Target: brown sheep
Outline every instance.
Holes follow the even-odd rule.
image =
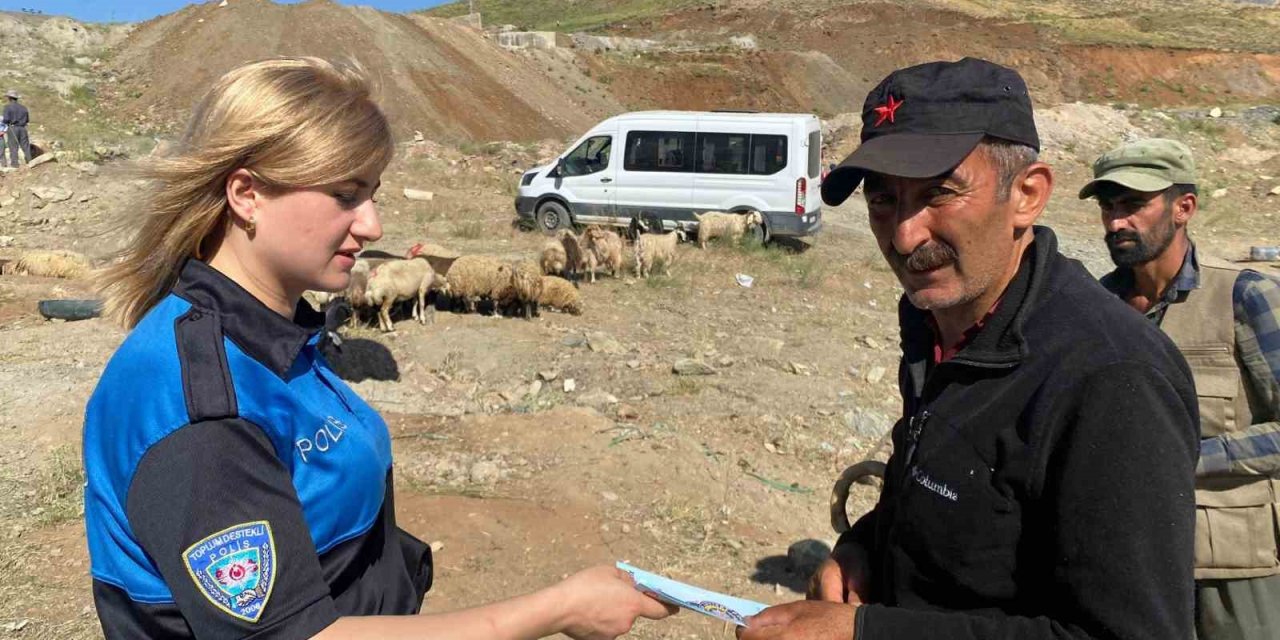
[[[540,263],[542,273],[546,275],[560,275],[566,273],[567,265],[567,255],[563,244],[560,240],[552,239],[546,241],[542,249]]]
[[[565,267],[564,276],[569,279],[576,279],[586,266],[586,258],[580,238],[565,228],[559,232],[559,239],[565,252]]]
[[[454,261],[446,274],[450,296],[462,300],[466,312],[474,312],[477,303],[481,298],[486,298],[496,303],[507,298],[512,278],[512,269],[509,263],[492,257],[473,255],[464,255]]]
[[[74,279],[86,276],[93,267],[87,257],[81,254],[64,250],[33,250],[23,253],[14,264],[8,266],[6,273],[10,275],[23,275]]]
[[[546,307],[566,312],[575,315],[580,315],[583,311],[583,305],[578,290],[570,281],[554,276],[542,276],[541,281],[541,290],[538,299],[538,303]]]
[[[519,303],[521,313],[525,319],[530,319],[537,313],[538,300],[541,295],[543,286],[542,281],[543,276],[538,265],[530,261],[521,261],[511,266],[511,285],[508,290],[504,302],[509,303]]]
[[[596,272],[598,266],[607,266],[614,277],[620,277],[623,263],[623,241],[616,232],[593,226],[584,231],[584,252],[591,281],[596,282]]]

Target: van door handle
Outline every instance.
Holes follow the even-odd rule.
[[[610,183],[614,180],[612,178],[604,177],[600,179],[600,182],[605,183]]]

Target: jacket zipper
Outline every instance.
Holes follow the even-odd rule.
[[[906,437],[906,450],[904,456],[904,462],[902,480],[902,485],[904,489],[911,470],[918,445],[924,428],[932,414],[925,408],[909,419]]]
[[[938,375],[938,369],[949,363],[939,363],[925,378],[919,386],[919,394],[912,397],[909,406],[912,412],[907,425],[902,471],[900,476],[898,500],[900,500],[908,485],[911,470],[923,431],[932,414],[926,405],[925,399],[929,397],[930,382],[934,382]],[[883,584],[886,594],[894,593],[896,589],[893,573],[890,567],[891,555],[886,553],[882,557],[881,571],[884,576]],[[885,534],[885,540],[892,538],[898,525],[896,516],[889,530]],[[914,394],[915,387],[913,379],[912,390]]]

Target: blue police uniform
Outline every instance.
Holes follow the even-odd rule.
[[[318,350],[322,317],[302,303],[293,322],[272,311],[233,282],[201,261],[188,259],[173,290],[141,320],[109,362],[85,411],[84,454],[87,479],[85,516],[97,610],[107,638],[308,638],[344,615],[417,614],[432,578],[430,548],[395,526],[390,437],[382,418],[335,375]]]

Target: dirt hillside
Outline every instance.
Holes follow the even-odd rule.
[[[559,29],[584,28],[658,43],[642,51],[561,49],[546,71],[568,67],[628,109],[750,109],[770,111],[812,111],[825,117],[860,109],[862,95],[892,69],[932,60],[977,56],[1012,66],[1023,72],[1039,105],[1068,102],[1121,102],[1157,107],[1245,104],[1280,100],[1280,52],[1272,35],[1280,25],[1280,10],[1219,1],[1158,3],[1130,0],[1108,12],[1075,0],[1038,3],[1033,9],[1003,1],[911,0],[780,2],[729,0],[718,2],[651,1],[626,3],[615,14],[591,3],[561,4],[558,13],[504,0],[488,0],[477,4],[491,30],[509,18],[517,25]],[[448,5],[426,15],[453,15],[459,6]],[[548,58],[547,52],[529,51],[521,54],[536,59]]]
[[[590,125],[614,105],[599,96],[567,95],[521,58],[508,53],[478,33],[446,20],[385,13],[365,7],[341,6],[329,0],[315,0],[295,5],[280,5],[267,0],[233,0],[225,6],[207,2],[143,23],[112,53],[110,67],[115,81],[106,84],[122,115],[145,128],[167,130],[187,111],[214,79],[245,61],[280,55],[312,55],[335,59],[354,59],[370,71],[379,87],[379,99],[401,135],[417,130],[434,139],[453,141],[508,139],[570,135]]]
[[[1280,100],[1280,54],[1257,35],[1280,21],[1280,10],[1209,3],[1193,16],[1191,5],[1177,4],[1170,10],[1190,21],[1197,15],[1233,36],[1227,39],[1197,30],[1164,28],[1160,11],[1136,1],[1127,11],[1103,15],[1066,0],[1024,13],[999,2],[907,1],[791,3],[725,2],[631,2],[614,15],[595,5],[580,5],[583,20],[599,21],[610,34],[654,39],[659,45],[643,52],[597,51],[574,48],[511,51],[476,30],[431,14],[393,14],[321,0],[285,6],[267,0],[230,0],[225,7],[209,1],[137,26],[123,43],[111,49],[100,90],[111,109],[138,130],[166,134],[216,76],[245,61],[277,55],[311,55],[360,61],[377,80],[381,100],[402,136],[417,131],[446,143],[561,138],[575,135],[601,118],[621,111],[654,108],[810,111],[826,117],[858,110],[866,90],[892,69],[929,60],[979,56],[1014,66],[1025,75],[1040,105],[1076,101],[1130,102],[1148,106],[1235,104]],[[481,3],[501,18],[503,3]]]
[[[660,33],[680,41],[707,44],[748,37],[755,43],[754,54],[773,58],[784,52],[821,56],[831,64],[819,66],[792,61],[782,66],[783,77],[816,87],[817,92],[790,92],[796,107],[823,106],[824,101],[845,103],[838,111],[857,111],[861,100],[851,104],[836,92],[861,95],[892,69],[933,60],[977,56],[1013,66],[1023,74],[1041,104],[1075,101],[1129,101],[1151,106],[1195,105],[1221,101],[1243,103],[1280,100],[1280,57],[1275,46],[1241,50],[1205,47],[1199,48],[1150,44],[1118,34],[1104,42],[1084,42],[1054,25],[1016,12],[984,16],[919,2],[836,3],[821,10],[793,8],[783,5],[704,7],[657,15],[647,22],[615,26],[616,33],[644,37]],[[751,57],[738,56],[725,69],[752,74],[753,86],[776,90],[780,87],[774,65],[756,63]],[[698,63],[686,54],[672,53],[656,67],[671,73]],[[1280,20],[1280,11],[1269,9],[1255,17],[1255,29],[1275,29],[1268,20]],[[1090,33],[1099,37],[1105,22],[1095,18]],[[1252,42],[1246,31],[1240,37]]]

